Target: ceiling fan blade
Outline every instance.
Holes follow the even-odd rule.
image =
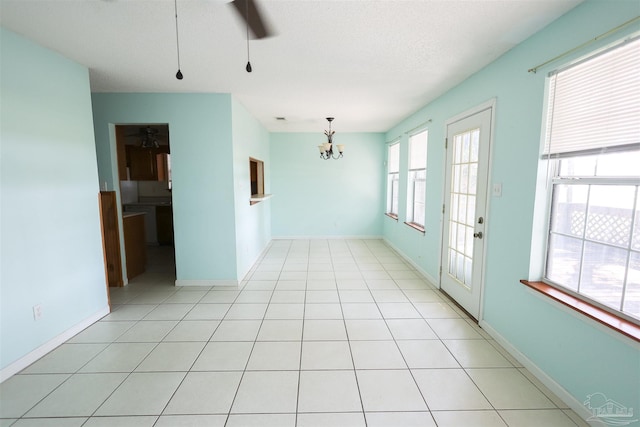
[[[255,39],[260,39],[269,37],[273,34],[266,20],[254,0],[233,0],[231,3],[241,18],[246,24],[248,19],[248,24],[249,28],[253,34]]]
[[[146,127],[140,127],[138,131],[139,132],[124,135],[124,136],[129,137],[149,137],[162,136],[166,136],[166,132],[162,132],[158,129],[150,127],[152,126],[148,126]]]

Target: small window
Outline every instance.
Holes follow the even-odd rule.
[[[397,219],[398,215],[398,203],[399,181],[399,152],[400,144],[397,142],[389,145],[388,149],[387,188],[387,215]]]
[[[253,158],[249,158],[250,174],[251,196],[250,204],[252,205],[260,202],[256,199],[265,198],[264,189],[264,163],[261,161]]]
[[[407,223],[412,226],[420,230],[424,231],[425,208],[426,184],[427,141],[428,132],[425,130],[417,134],[413,135],[409,138],[409,163],[407,193]]]

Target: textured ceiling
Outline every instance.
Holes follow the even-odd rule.
[[[182,81],[175,79],[177,67],[174,0],[0,0],[0,24],[89,68],[92,92],[175,92],[232,93],[269,131],[322,131],[326,126],[325,116],[335,116],[334,128],[337,132],[354,131],[383,132],[486,65],[578,4],[582,0],[398,0],[376,1],[352,0],[265,0],[258,3],[276,31],[276,36],[250,42],[252,73],[244,71],[247,58],[246,29],[227,0],[177,0]],[[276,121],[281,115],[286,121]]]

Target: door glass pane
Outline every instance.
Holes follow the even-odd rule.
[[[466,131],[463,135],[462,141],[461,156],[461,163],[465,163],[469,162],[470,138],[470,133]]]
[[[472,267],[473,263],[471,258],[466,258],[465,261],[465,283],[471,283],[472,277]]]
[[[469,175],[469,194],[476,194],[477,189],[477,179],[478,167],[477,163],[473,164],[470,164]]]
[[[466,240],[466,226],[462,224],[458,223],[457,226],[458,230],[457,234],[458,238],[456,242],[456,249],[459,253],[460,252],[464,253],[464,251]]]
[[[467,223],[466,219],[467,207],[467,196],[465,195],[457,194],[459,210],[458,217],[458,221],[462,223]]]
[[[474,224],[475,222],[475,204],[476,206],[475,200],[476,200],[475,196],[467,196],[467,210],[466,223],[469,224]]]
[[[469,165],[467,164],[462,164],[460,170],[460,183],[459,192],[464,193],[468,193],[469,181]]]
[[[456,252],[457,257],[456,268],[456,272],[455,277],[464,284],[466,284],[465,280],[464,273],[465,258],[463,254]]]
[[[462,140],[462,139],[461,135],[457,135],[454,137],[454,141],[453,148],[454,149],[453,162],[455,164],[460,164],[461,162]]]
[[[470,162],[475,163],[479,162],[478,161],[479,143],[480,129],[476,129],[471,132],[471,147]]]
[[[450,248],[454,248],[458,245],[456,245],[457,237],[457,227],[455,226],[453,226],[450,233],[449,238],[449,246]]]
[[[449,267],[448,270],[450,273],[455,271],[456,252],[454,250],[450,250],[449,253],[449,264],[448,262]]]
[[[464,250],[465,255],[471,259],[473,255],[473,246],[474,242],[473,241],[474,239],[473,234],[474,232],[472,227],[465,226],[465,231],[465,252]]]
[[[455,165],[453,166],[452,175],[452,189],[457,193],[459,193],[460,185],[460,169],[461,169],[459,165]]]
[[[479,129],[475,129],[453,136],[453,152],[451,184],[451,198],[449,220],[449,274],[459,282],[468,287],[470,286],[473,267],[473,256],[474,240],[473,235],[475,223],[475,210],[477,182],[478,161]]]
[[[455,197],[452,193],[451,200],[451,204],[450,208],[451,216],[450,220],[454,222],[458,222],[458,197]]]

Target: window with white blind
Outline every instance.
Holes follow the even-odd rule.
[[[546,258],[545,281],[640,324],[640,38],[627,40],[597,54],[550,74],[549,78],[546,132],[543,159],[548,161],[551,204]]]
[[[398,142],[388,145],[387,178],[387,206],[386,210],[387,215],[397,219],[398,213],[398,203],[399,181],[399,150],[400,146]]]
[[[407,217],[406,221],[409,225],[418,226],[416,227],[424,232],[425,209],[426,181],[427,145],[428,135],[428,131],[426,130],[409,137],[409,163],[407,193]]]

